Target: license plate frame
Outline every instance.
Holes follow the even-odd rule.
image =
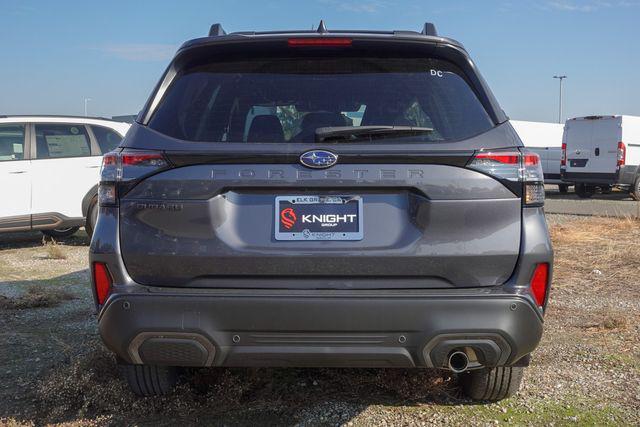
[[[363,200],[361,196],[355,195],[284,195],[275,197],[275,231],[274,236],[276,241],[355,241],[363,239]],[[293,216],[287,212],[283,217],[283,211],[289,208],[293,209]],[[316,221],[319,219],[335,219],[339,221]],[[314,219],[313,223],[305,224],[304,220]],[[286,225],[293,223],[290,227]]]

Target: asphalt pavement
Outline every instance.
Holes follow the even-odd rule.
[[[640,219],[640,202],[634,201],[627,193],[619,191],[613,191],[608,194],[594,194],[590,199],[581,199],[571,190],[567,193],[563,194],[558,191],[557,186],[546,186],[546,191],[545,212],[556,214],[568,214],[592,216],[605,216],[627,218],[636,218]]]

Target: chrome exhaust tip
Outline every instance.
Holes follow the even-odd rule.
[[[468,357],[465,352],[461,351],[454,351],[449,355],[448,362],[448,366],[451,371],[455,373],[461,373],[466,371],[468,367],[469,363]]]

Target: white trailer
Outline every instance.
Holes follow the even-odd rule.
[[[640,117],[618,115],[616,116],[594,116],[580,117],[567,120],[564,131],[562,179],[576,183],[576,193],[582,197],[590,197],[598,187],[605,191],[610,190],[613,186],[629,191],[633,197],[640,200],[640,180],[639,176],[640,154]]]
[[[510,122],[520,137],[525,147],[538,154],[540,157],[544,174],[544,180],[546,184],[557,184],[561,192],[566,192],[568,187],[571,183],[562,181],[560,167],[562,149],[563,131],[564,126],[561,124],[540,122],[522,121],[511,120]]]

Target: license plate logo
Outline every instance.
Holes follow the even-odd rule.
[[[361,240],[363,235],[362,230],[362,199],[358,196],[280,196],[275,198],[276,212],[275,236],[276,240]]]

